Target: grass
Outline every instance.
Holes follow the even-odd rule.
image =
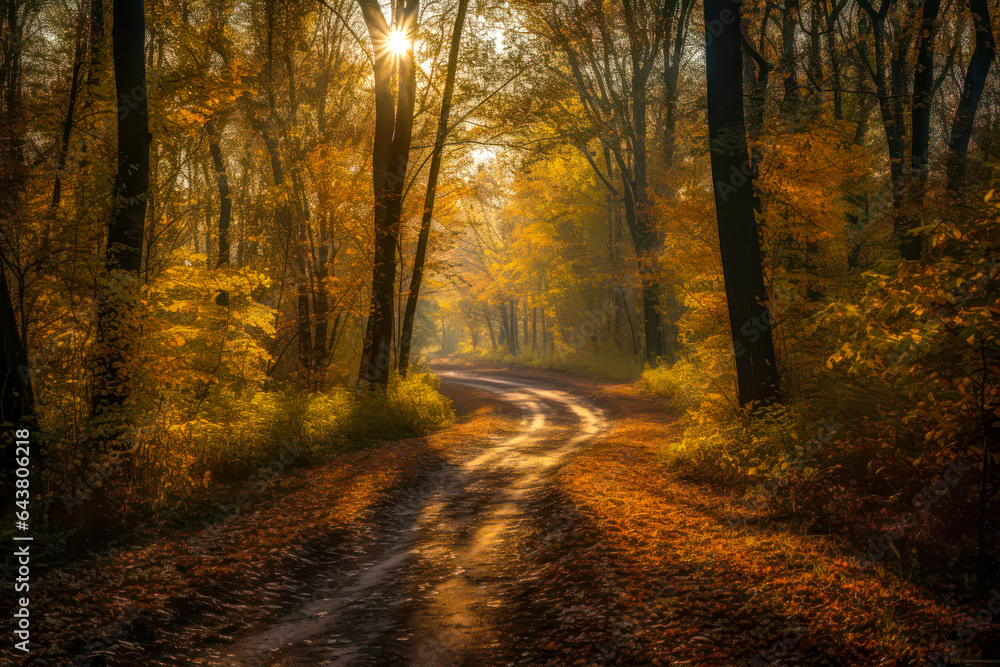
[[[405,379],[393,378],[386,393],[357,393],[341,386],[324,392],[259,389],[238,393],[219,387],[196,405],[179,400],[137,423],[128,436],[133,448],[134,474],[125,474],[126,468],[98,461],[84,462],[72,459],[73,447],[49,447],[56,454],[48,469],[55,471],[73,471],[49,475],[50,503],[57,514],[70,505],[69,525],[86,508],[91,495],[86,484],[99,488],[105,485],[114,507],[122,508],[129,524],[145,523],[178,525],[217,513],[218,507],[246,495],[250,487],[256,495],[291,468],[323,464],[343,454],[372,448],[383,442],[426,435],[454,423],[451,401],[439,392],[439,380],[428,372],[414,371]]]
[[[180,511],[189,503],[231,495],[233,486],[240,487],[256,472],[283,457],[283,449],[296,448],[298,463],[315,464],[342,453],[366,448],[383,441],[424,435],[451,424],[453,420],[450,400],[438,393],[439,380],[429,373],[414,373],[403,379],[393,378],[387,392],[355,393],[341,387],[322,393],[260,392],[241,405],[225,410],[206,410],[206,419],[195,422],[169,424],[153,437],[138,468],[156,473],[145,476],[149,483],[145,492],[154,513]],[[218,480],[218,488],[212,489],[212,480]]]

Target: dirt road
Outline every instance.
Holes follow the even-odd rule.
[[[364,665],[646,665],[748,667],[767,665],[894,666],[934,664],[947,650],[964,657],[994,658],[1000,645],[997,624],[982,624],[981,602],[963,603],[897,577],[886,567],[860,567],[843,541],[765,516],[746,517],[737,494],[685,480],[663,466],[658,454],[683,440],[664,404],[629,385],[578,379],[547,372],[441,368],[442,392],[453,398],[459,416],[455,425],[432,435],[334,455],[329,461],[288,471],[237,518],[223,525],[164,534],[44,576],[33,599],[39,612],[39,650],[25,665],[263,666]],[[973,641],[953,644],[962,628],[977,628]]]
[[[446,370],[438,372],[446,389],[487,391],[521,414],[514,435],[482,434],[480,443],[470,443],[469,453],[435,471],[416,493],[394,509],[393,526],[352,575],[339,579],[318,597],[301,605],[263,631],[238,641],[217,664],[318,665],[350,665],[408,663],[415,665],[457,665],[476,660],[495,643],[493,617],[502,611],[501,588],[520,574],[516,559],[518,538],[529,505],[545,487],[553,471],[572,453],[600,433],[605,424],[601,411],[573,393],[549,383],[491,376],[485,372]]]

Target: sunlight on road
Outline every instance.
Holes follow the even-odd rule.
[[[338,590],[301,608],[266,631],[236,644],[228,653],[229,664],[243,664],[253,658],[261,664],[288,665],[308,664],[328,636],[337,638],[336,660],[323,664],[349,664],[365,652],[366,645],[379,640],[379,633],[367,633],[344,640],[340,627],[350,610],[371,600],[402,598],[395,604],[415,610],[406,620],[407,631],[413,633],[410,663],[416,665],[459,665],[470,646],[478,644],[491,625],[480,611],[500,604],[491,598],[490,581],[508,566],[503,550],[516,540],[516,525],[524,513],[526,500],[545,486],[547,477],[568,455],[600,433],[605,424],[602,414],[572,394],[527,382],[504,380],[481,373],[441,371],[442,381],[489,392],[524,415],[514,436],[502,440],[485,433],[477,444],[482,451],[435,474],[433,483],[413,503],[412,515],[403,518],[404,527],[380,555],[372,554],[366,565]],[[403,589],[410,580],[418,581],[415,601]]]

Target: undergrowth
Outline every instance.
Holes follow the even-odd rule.
[[[428,372],[413,372],[404,379],[393,377],[387,392],[355,392],[343,387],[312,393],[290,389],[279,391],[258,389],[241,393],[224,390],[212,392],[194,406],[183,402],[163,403],[152,419],[135,425],[125,437],[132,448],[133,469],[141,472],[128,477],[112,455],[103,460],[53,466],[52,470],[73,469],[75,474],[50,476],[51,502],[79,512],[91,498],[87,488],[109,485],[120,505],[129,507],[134,519],[172,522],[186,520],[251,489],[259,494],[288,468],[320,464],[340,454],[372,446],[382,441],[428,434],[454,422],[450,400],[439,393],[439,379]]]
[[[520,368],[563,372],[581,377],[597,378],[620,381],[636,381],[642,373],[642,362],[634,356],[621,354],[615,350],[603,350],[597,353],[575,349],[570,350],[545,353],[534,351],[521,352],[514,354],[499,350],[495,351],[467,352],[458,354],[454,357],[461,362],[495,368]]]

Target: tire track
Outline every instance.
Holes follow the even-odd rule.
[[[388,536],[379,552],[368,554],[355,573],[324,598],[304,604],[263,631],[237,641],[216,664],[245,665],[363,665],[372,664],[459,665],[493,640],[491,616],[503,613],[497,586],[509,575],[508,555],[514,552],[517,520],[522,517],[528,499],[544,489],[548,477],[568,455],[599,434],[606,424],[602,412],[572,394],[541,382],[494,378],[484,372],[441,371],[442,382],[487,391],[517,408],[523,416],[516,434],[503,440],[482,434],[482,451],[459,459],[430,475],[430,483],[396,508],[398,530]]]

